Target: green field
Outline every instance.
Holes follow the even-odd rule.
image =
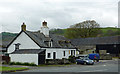
[[[112,28],[108,27],[110,28],[102,28],[100,29],[104,32],[102,33],[107,33],[108,30],[116,31],[120,30],[120,28],[114,28],[110,27]]]
[[[120,28],[114,28],[114,27],[106,27],[106,28],[100,28],[101,31],[100,31],[100,33],[98,34],[99,37],[104,37],[104,36],[116,36],[116,35],[120,35]],[[2,32],[1,34],[2,34],[2,40],[3,40],[3,42],[6,42],[7,43],[11,42],[11,40],[13,40],[14,38],[18,33],[9,33],[9,32]],[[52,29],[50,30],[50,33],[57,34],[57,35],[63,35],[63,36],[66,36],[66,31],[67,31],[67,29]],[[7,41],[9,41],[7,42]],[[1,35],[0,36],[1,36]],[[97,37],[97,36],[96,36]],[[1,37],[0,38],[1,38]]]
[[[0,71],[10,71],[23,70],[27,69],[29,68],[21,67],[8,67],[0,66]]]

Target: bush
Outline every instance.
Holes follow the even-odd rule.
[[[72,63],[75,63],[75,56],[69,56],[68,60]]]
[[[32,63],[31,62],[29,66],[38,66],[36,64]]]
[[[30,66],[35,66],[37,65],[33,63],[29,63],[25,62],[24,64],[23,62],[23,65]]]
[[[2,61],[4,62],[0,62],[3,64],[9,64],[5,61]]]
[[[15,62],[15,65],[21,65],[23,64],[19,62]]]
[[[27,66],[28,65],[30,65],[30,63],[26,62],[24,63],[22,64]]]
[[[9,65],[19,65],[32,66],[37,66],[37,65],[33,63],[23,62],[25,63],[17,62],[10,62]]]
[[[9,62],[9,65],[15,65],[17,63],[13,62]]]

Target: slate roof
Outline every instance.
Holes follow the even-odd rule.
[[[12,54],[38,54],[46,50],[44,49],[21,49],[17,50],[11,53]]]
[[[28,34],[30,38],[31,37],[38,45],[43,47],[47,47],[47,46],[44,42],[44,40],[46,40],[45,36],[41,33],[38,31],[39,32],[35,32],[25,31],[26,34],[27,32],[27,36]]]
[[[44,37],[46,36],[42,33],[40,33],[40,31],[33,32],[29,31],[21,31],[12,41],[7,47],[9,47],[10,44],[23,32],[27,34],[37,45],[41,47],[48,48],[48,47],[51,48],[75,48],[69,41],[71,40],[67,39],[63,36],[58,35],[54,34],[50,34],[49,37]],[[51,41],[52,41],[52,47],[49,47],[48,42]]]
[[[104,44],[120,44],[120,36],[110,36],[108,37],[102,37],[88,38],[83,38],[75,39],[71,39],[71,41],[75,46],[86,45],[91,45]]]
[[[25,31],[25,34],[26,32],[29,36],[30,37],[40,46],[43,47],[50,47],[44,42],[47,41],[51,41],[52,39],[52,47],[56,47],[65,48],[76,48],[70,43],[69,42],[70,40],[66,38],[63,36],[58,35],[54,34],[50,34],[49,37],[44,37],[46,36],[42,33],[39,32],[41,31],[33,32],[29,31]],[[63,41],[61,45],[59,42],[61,41]],[[69,41],[68,42],[67,44],[65,41]]]

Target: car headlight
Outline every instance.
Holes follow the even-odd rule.
[[[90,61],[85,61],[88,62]]]

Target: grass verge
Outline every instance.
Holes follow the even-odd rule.
[[[23,70],[27,70],[29,68],[23,67],[8,67],[0,66],[0,71],[4,72],[4,71],[8,72],[6,71],[18,71]]]

